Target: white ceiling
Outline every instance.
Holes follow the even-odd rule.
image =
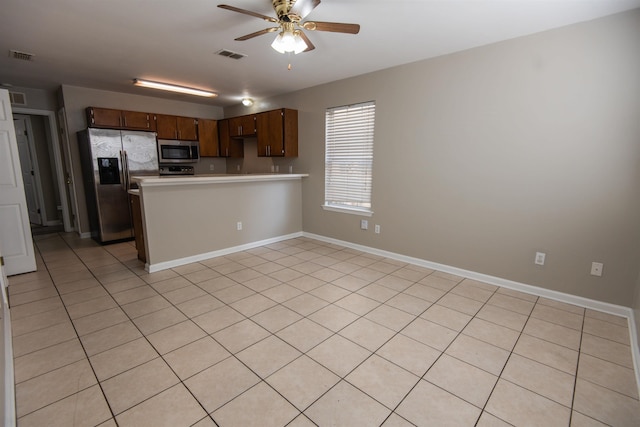
[[[244,95],[258,99],[399,65],[604,16],[640,7],[639,0],[325,0],[308,15],[307,20],[358,23],[362,28],[358,35],[306,31],[317,49],[297,55],[278,53],[269,47],[276,34],[268,34],[243,42],[234,41],[234,38],[272,26],[261,19],[220,9],[215,5],[223,3],[274,17],[270,0],[3,0],[0,6],[0,84],[51,90],[64,84],[184,100],[222,106],[237,104]],[[132,86],[133,78],[142,78],[213,90],[221,95],[215,99],[169,94]],[[36,54],[33,62],[18,61],[9,57],[10,49]],[[235,60],[215,55],[222,48],[246,54],[246,58]]]

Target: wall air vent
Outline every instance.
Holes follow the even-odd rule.
[[[226,49],[219,50],[221,51],[216,52],[216,54],[222,56],[227,57],[238,60],[243,58],[247,56],[247,55],[231,51]]]
[[[24,106],[28,105],[27,104],[26,97],[25,93],[16,92],[12,92],[10,91],[9,93],[11,105]]]
[[[9,53],[9,57],[20,60],[29,61],[34,61],[35,59],[35,55],[30,53],[23,52],[15,50],[10,50]]]

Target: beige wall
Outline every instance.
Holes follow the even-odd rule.
[[[56,92],[52,90],[37,89],[21,87],[6,88],[11,92],[15,92],[24,93],[26,97],[27,105],[17,107],[43,110],[56,111],[58,107]]]
[[[261,173],[268,173],[275,172],[275,167],[277,167],[279,173],[289,173],[289,165],[294,173],[300,173],[295,167],[298,158],[258,157],[257,146],[257,141],[255,137],[248,138],[243,140],[244,148],[244,158],[230,158],[226,160],[226,164],[227,172],[231,174],[236,173],[244,174]]]
[[[86,233],[90,231],[84,195],[84,189],[78,150],[76,133],[87,127],[85,116],[85,109],[90,106],[138,111],[147,111],[155,113],[179,115],[188,117],[222,119],[222,111],[220,107],[142,96],[79,87],[63,85],[61,89],[62,99],[65,109],[69,135],[73,169],[75,193],[77,199],[79,232]],[[217,173],[226,167],[223,159],[203,159],[202,164],[198,166],[203,170],[208,170],[208,162],[215,163]]]
[[[281,107],[299,109],[300,156],[295,168],[311,176],[303,182],[303,227],[305,231],[541,287],[616,304],[631,306],[639,270],[637,262],[640,257],[640,95],[640,9],[622,14],[352,78],[274,98],[252,108],[255,112]],[[371,100],[376,101],[373,196],[373,216],[369,223],[382,225],[382,234],[359,230],[360,217],[321,210],[324,193],[324,111],[329,107]],[[589,274],[592,261],[604,262],[604,274],[600,279]],[[535,251],[547,252],[546,266],[534,266]],[[240,107],[225,109],[226,117],[240,113]]]

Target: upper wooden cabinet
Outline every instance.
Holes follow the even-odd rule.
[[[229,132],[231,137],[248,137],[256,135],[256,115],[254,114],[242,116],[234,117],[229,119]]]
[[[103,108],[89,107],[86,109],[87,119],[87,123],[89,127],[109,128],[134,130],[155,131],[156,129],[155,122],[151,113],[140,112]]]
[[[156,114],[156,124],[157,138],[162,139],[198,140],[198,123],[197,119],[192,118],[168,115]]]
[[[219,120],[217,124],[218,128],[219,142],[220,151],[219,152],[220,157],[225,157],[240,158],[244,157],[244,145],[242,140],[231,138],[230,133],[229,119]]]
[[[259,157],[298,157],[298,114],[297,110],[287,109],[279,109],[256,114],[257,151]]]
[[[206,119],[198,119],[198,138],[200,146],[200,157],[220,157],[220,150],[218,132],[218,123],[216,120]]]

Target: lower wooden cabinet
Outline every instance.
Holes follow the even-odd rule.
[[[144,232],[141,209],[140,196],[132,194],[129,194],[131,207],[132,219],[134,231],[134,236],[137,252],[138,250],[138,259],[142,261],[142,262],[146,262],[146,253]]]

